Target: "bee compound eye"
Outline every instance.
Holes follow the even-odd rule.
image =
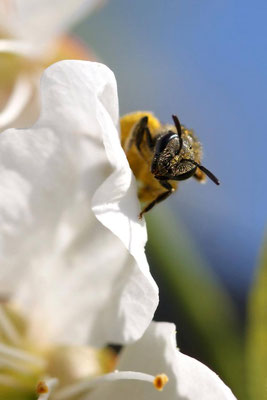
[[[177,134],[170,131],[169,132],[159,138],[156,144],[156,147],[155,154],[159,154],[162,153],[171,140],[175,139],[175,138],[179,140],[179,138]]]

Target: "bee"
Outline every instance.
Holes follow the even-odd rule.
[[[140,218],[157,204],[169,197],[173,192],[177,190],[178,181],[185,180],[193,176],[200,182],[204,182],[207,176],[217,185],[219,185],[219,181],[208,169],[201,165],[202,153],[202,149],[201,145],[193,131],[180,124],[178,117],[172,114],[173,125],[162,125],[156,117],[150,112],[136,112],[123,116],[120,121],[121,129],[121,142],[131,168],[137,180],[138,186],[138,195],[139,199],[144,206],[138,218]]]

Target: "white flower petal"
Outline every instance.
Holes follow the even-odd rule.
[[[4,108],[0,112],[0,132],[5,128],[13,121],[15,121],[29,102],[33,94],[34,88],[32,83],[29,77],[21,75],[17,79],[15,83],[11,94]]]
[[[158,300],[158,289],[150,275],[144,251],[146,236],[145,226],[138,221],[139,205],[136,195],[135,182],[121,147],[116,127],[118,123],[118,104],[115,79],[111,71],[101,64],[78,61],[63,61],[48,68],[43,77],[41,86],[42,108],[40,119],[32,129],[22,130],[9,129],[0,135],[0,220],[1,224],[0,243],[0,296],[11,296],[23,309],[32,320],[32,333],[44,339],[67,343],[79,343],[88,341],[92,344],[101,344],[107,341],[120,342],[135,340],[143,333],[153,316]]]
[[[168,376],[169,380],[162,392],[158,392],[153,386],[146,383],[137,381],[117,382],[110,383],[95,390],[87,400],[98,400],[108,398],[119,400],[125,399],[132,400],[138,399],[141,400],[155,399],[170,400],[174,399],[181,400],[234,400],[235,398],[229,388],[222,382],[218,376],[207,367],[198,361],[181,353],[176,347],[175,334],[175,325],[166,323],[152,323],[141,339],[134,344],[125,347],[119,361],[118,368],[119,371],[127,370],[138,371],[154,375],[164,373]]]
[[[24,57],[34,58],[34,54],[36,50],[34,46],[31,43],[20,40],[8,39],[0,39],[0,53],[15,54]]]
[[[0,28],[7,31],[14,37],[25,39],[40,46],[49,41],[52,37],[61,33],[68,27],[82,17],[93,10],[100,2],[100,0],[14,0],[6,0],[0,7]]]

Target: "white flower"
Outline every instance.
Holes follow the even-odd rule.
[[[21,40],[25,40],[26,42],[35,46],[41,48],[48,43],[51,39],[64,32],[67,28],[90,12],[103,1],[101,0],[12,0],[2,0],[0,4],[0,32],[5,32],[9,36]]]
[[[39,96],[38,89],[40,76],[45,66],[57,60],[58,52],[64,50],[65,58],[89,58],[89,53],[77,45],[76,48],[66,40],[60,42],[59,35],[63,33],[75,22],[94,9],[102,0],[2,0],[0,4],[0,111],[0,132],[7,127],[28,127],[37,119],[39,112]]]
[[[41,388],[45,387],[47,399],[51,394],[51,400],[75,399],[80,400],[102,400],[107,399],[126,400],[174,400],[236,400],[229,388],[222,382],[218,376],[207,367],[198,361],[181,353],[176,347],[175,334],[175,325],[167,323],[152,323],[142,338],[133,344],[125,347],[118,359],[115,371],[98,377],[87,377],[75,383],[63,386],[60,390],[56,387],[58,383],[54,378],[40,383]],[[40,395],[39,400],[44,398]]]
[[[150,274],[144,251],[146,236],[145,224],[138,221],[139,207],[134,179],[121,146],[118,131],[118,104],[116,82],[112,72],[101,64],[82,61],[66,61],[55,64],[46,70],[41,83],[42,112],[39,121],[30,129],[22,130],[10,129],[0,134],[0,296],[19,306],[29,322],[28,335],[35,340],[62,343],[100,345],[110,342],[123,343],[138,339],[150,323],[158,302],[158,289]]]

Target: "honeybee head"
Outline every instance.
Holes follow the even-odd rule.
[[[218,179],[208,170],[203,166],[199,164],[199,160],[196,160],[197,155],[194,150],[191,136],[189,135],[182,137],[182,130],[178,117],[174,115],[172,116],[177,132],[170,130],[164,133],[158,137],[155,147],[155,151],[151,166],[151,171],[155,178],[161,180],[184,180],[189,178],[195,174],[197,168],[200,168],[215,184],[219,185]]]

